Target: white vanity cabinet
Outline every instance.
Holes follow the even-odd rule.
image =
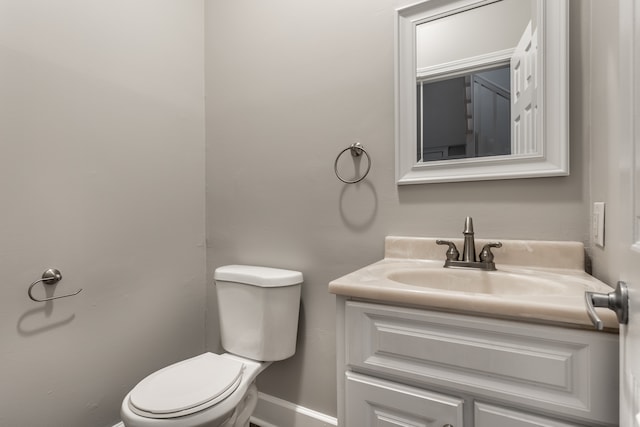
[[[340,427],[397,426],[471,427],[590,426],[616,426],[618,417],[617,377],[618,365],[618,338],[616,334],[427,310],[352,300],[348,297],[338,296],[338,414]]]

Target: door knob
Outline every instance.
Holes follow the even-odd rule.
[[[603,293],[585,292],[585,300],[588,314],[596,329],[601,330],[604,328],[604,324],[597,314],[594,307],[605,307],[610,309],[615,312],[620,324],[628,324],[628,288],[625,282],[619,281],[615,290],[607,294]]]

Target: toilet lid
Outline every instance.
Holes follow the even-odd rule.
[[[203,410],[220,402],[230,395],[240,384],[244,366],[242,362],[211,353],[207,353],[176,363],[160,370],[143,379],[131,392],[129,401],[131,409],[140,415],[153,418],[166,418],[185,415]]]

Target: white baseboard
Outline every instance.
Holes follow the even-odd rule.
[[[257,406],[251,418],[251,422],[263,427],[337,427],[337,419],[318,412],[295,404],[263,393],[259,392]]]
[[[263,427],[337,427],[337,419],[318,412],[263,393],[259,392],[257,406],[251,418],[251,422]],[[112,427],[124,427],[124,423],[120,422]]]

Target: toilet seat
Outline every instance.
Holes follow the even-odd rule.
[[[196,413],[211,407],[223,401],[235,391],[241,382],[245,365],[241,361],[232,359],[211,353],[206,353],[201,355],[173,364],[150,375],[141,381],[130,393],[128,405],[132,412],[144,417],[160,419],[173,418]]]

